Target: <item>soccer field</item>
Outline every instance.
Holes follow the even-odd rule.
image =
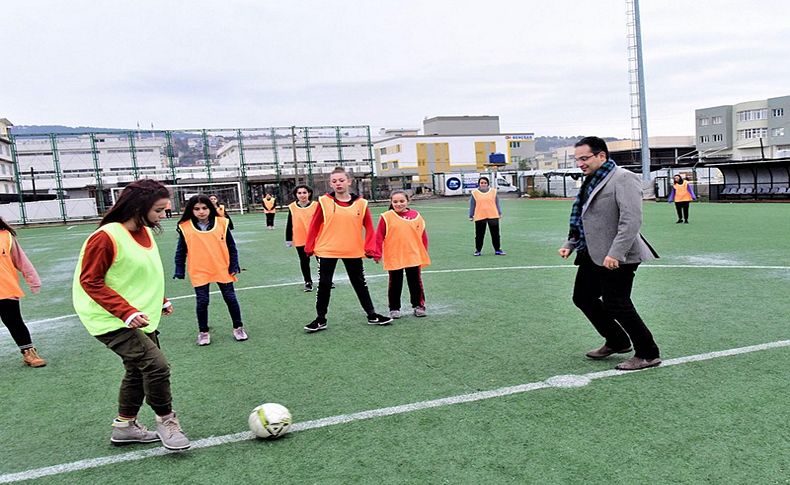
[[[409,315],[388,326],[369,326],[340,265],[329,311],[327,331],[306,335],[302,329],[314,316],[315,293],[303,293],[296,252],[283,246],[286,213],[277,213],[277,231],[265,231],[262,213],[233,217],[242,269],[236,289],[250,340],[234,342],[227,310],[219,294],[211,295],[212,345],[197,348],[194,294],[187,280],[172,280],[176,219],[166,220],[158,242],[175,314],[162,320],[160,341],[172,367],[174,407],[194,448],[183,453],[166,453],[156,444],[115,447],[108,442],[123,368],[118,358],[84,330],[71,305],[71,281],[79,250],[94,225],[20,229],[18,239],[42,277],[42,293],[23,298],[22,311],[47,368],[27,369],[4,326],[0,331],[0,483],[39,477],[42,483],[624,483],[790,483],[790,325],[790,204],[692,204],[690,224],[676,224],[672,205],[646,202],[643,233],[662,257],[638,269],[632,299],[660,345],[665,365],[631,374],[610,371],[626,356],[590,362],[583,354],[602,342],[570,298],[576,267],[556,255],[567,231],[571,201],[503,199],[502,242],[508,256],[494,257],[488,237],[481,257],[473,257],[473,224],[467,220],[467,199],[439,199],[412,203],[426,218],[433,264],[423,272],[428,318],[417,319]],[[276,401],[291,409],[295,423],[291,433],[276,441],[250,440],[246,419],[253,406]],[[387,277],[379,265],[366,261],[368,282],[377,310],[386,314]],[[153,428],[153,412],[145,406],[139,421]],[[404,288],[403,309],[408,309],[408,292]],[[373,208],[376,222],[384,206]]]

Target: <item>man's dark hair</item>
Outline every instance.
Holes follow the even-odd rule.
[[[605,141],[598,137],[592,136],[588,136],[583,138],[576,143],[573,147],[580,147],[586,145],[591,149],[593,155],[597,155],[601,152],[605,152],[607,160],[610,158],[608,148]]]

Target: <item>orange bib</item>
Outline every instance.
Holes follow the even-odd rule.
[[[292,242],[295,247],[305,246],[307,238],[307,234],[309,226],[318,206],[318,202],[311,201],[307,207],[300,207],[296,202],[292,202],[288,207],[291,213],[292,229]]]
[[[180,223],[179,227],[185,239],[187,247],[187,270],[193,287],[202,286],[209,283],[228,283],[237,281],[237,278],[228,271],[230,260],[226,240],[227,229],[229,224],[228,219],[217,217],[213,227],[207,231],[202,231],[194,227],[191,220]]]
[[[11,252],[14,242],[13,236],[6,230],[0,230],[0,299],[17,299],[23,297],[24,293],[19,283],[19,275],[18,271],[14,265]]]
[[[477,189],[472,191],[472,195],[475,201],[474,221],[486,219],[497,219],[501,217],[496,206],[496,189],[491,188],[488,192],[482,192]]]
[[[681,184],[672,184],[675,190],[675,194],[674,201],[677,202],[689,202],[693,200],[690,193],[688,189],[688,182],[684,182]]]
[[[264,213],[276,213],[276,199],[274,198],[269,199],[263,198],[262,201],[263,206],[264,210]]]
[[[225,217],[225,208],[224,204],[220,204],[216,207],[217,215],[220,217]]]
[[[363,230],[364,218],[367,208],[367,201],[362,198],[357,198],[351,206],[344,207],[336,203],[333,198],[327,195],[323,195],[319,199],[323,213],[324,220],[316,240],[314,252],[317,257],[338,258],[361,258],[365,257]]]
[[[383,268],[388,271],[418,266],[423,267],[430,265],[431,261],[422,240],[425,229],[425,222],[421,215],[411,220],[400,217],[392,210],[388,210],[381,215],[386,225],[386,234],[382,248]]]

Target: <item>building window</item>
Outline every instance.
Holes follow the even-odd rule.
[[[723,141],[723,135],[721,134],[713,134],[712,136],[712,140],[715,142],[719,142]]]
[[[740,140],[752,139],[765,138],[767,135],[767,128],[751,128],[753,129],[738,130],[737,135],[737,139]]]
[[[510,144],[510,148],[520,148],[520,142],[515,142],[511,141]]]
[[[702,135],[704,136],[700,136],[699,139],[700,143],[706,143],[710,142],[710,136],[708,135]]]
[[[784,126],[779,128],[773,128],[771,131],[771,136],[774,137],[779,137],[784,136],[785,132]]]
[[[768,117],[768,112],[767,108],[765,109],[749,110],[737,112],[738,120],[740,122],[753,121],[767,119]]]
[[[382,170],[385,171],[389,169],[388,167],[388,163],[386,162],[382,162],[381,165]]]
[[[719,125],[723,123],[723,119],[722,116],[715,116],[711,118],[712,122],[712,124],[717,125]]]
[[[707,126],[709,123],[710,119],[708,118],[700,118],[699,121],[699,126]]]
[[[784,108],[776,108],[772,109],[772,117],[783,117],[784,113]]]

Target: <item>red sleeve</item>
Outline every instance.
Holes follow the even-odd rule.
[[[422,241],[426,250],[428,250],[428,240],[427,231],[424,230],[422,234]]]
[[[310,256],[313,255],[316,239],[319,232],[324,221],[323,212],[321,204],[319,203],[310,223],[307,234],[307,237],[305,247],[305,253]]]
[[[386,222],[383,216],[381,216],[377,227],[375,241],[375,250],[372,255],[374,259],[381,259],[383,254],[383,245],[386,234],[387,227]]]
[[[116,317],[124,321],[130,316],[138,311],[115,291],[107,286],[104,277],[115,259],[115,249],[112,239],[104,232],[98,232],[89,239],[85,249],[80,276],[80,284],[86,293],[103,308]]]
[[[374,229],[372,221],[372,216],[369,207],[366,210],[363,222],[363,226],[365,230],[365,242],[364,246],[365,250],[365,255],[368,257],[372,257],[376,250],[376,233]]]

